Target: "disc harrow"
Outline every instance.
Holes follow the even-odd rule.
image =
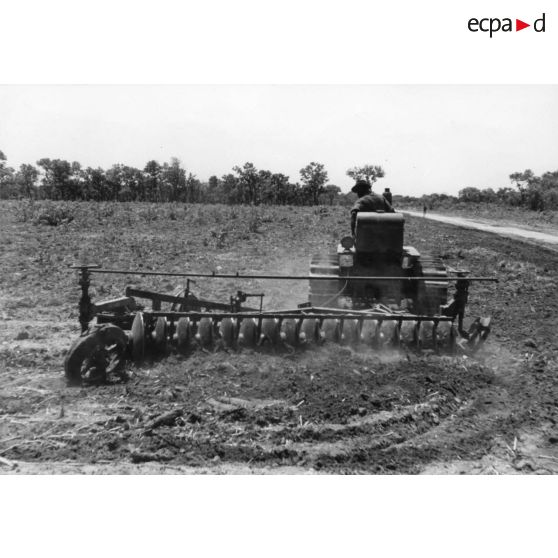
[[[332,279],[332,274],[341,272],[330,267],[323,275],[318,274],[318,260],[314,260],[311,276],[233,275],[179,273],[162,275],[185,276],[188,280],[186,287],[179,287],[171,293],[160,293],[127,287],[124,297],[97,303],[92,303],[88,290],[92,273],[120,273],[134,275],[157,275],[157,272],[103,270],[97,266],[79,265],[79,282],[82,292],[79,311],[82,336],[74,342],[65,358],[65,374],[69,384],[78,385],[85,381],[101,381],[109,374],[122,372],[127,360],[137,364],[148,358],[157,358],[175,352],[186,356],[196,351],[253,351],[292,352],[326,345],[349,347],[353,349],[383,352],[403,350],[438,354],[473,353],[485,342],[490,330],[490,318],[476,318],[467,330],[464,325],[464,310],[470,282],[495,279],[470,277],[460,273],[450,274],[436,263],[428,268],[432,275],[408,276],[345,276]],[[191,293],[189,279],[198,276],[220,278],[310,280],[310,301],[292,309],[269,311],[263,309],[263,294],[238,291],[225,303],[200,298]],[[406,297],[416,292],[429,294],[425,304],[424,297],[413,307],[413,300],[405,298],[398,304],[375,301],[362,308],[362,299],[354,297],[356,308],[338,307],[342,296],[352,302],[344,291],[346,284],[357,285],[361,281],[373,284],[405,283],[400,292]],[[442,305],[441,291],[446,291],[450,282],[455,282],[455,295],[448,304]],[[252,298],[259,298],[259,308],[246,307],[245,303]],[[316,305],[316,300],[326,302],[327,306]],[[151,301],[151,308],[138,301]],[[168,304],[168,309],[162,309],[162,304]]]

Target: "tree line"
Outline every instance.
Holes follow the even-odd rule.
[[[449,207],[458,203],[485,204],[492,204],[522,208],[535,211],[552,210],[558,210],[558,171],[546,172],[539,176],[535,175],[532,170],[528,169],[522,172],[516,172],[509,175],[511,185],[496,189],[490,188],[467,187],[460,190],[457,196],[440,193],[427,194],[420,197],[396,196],[400,204],[424,205],[430,209]]]
[[[180,160],[174,157],[162,164],[155,160],[148,161],[143,169],[117,163],[106,170],[102,168],[83,167],[80,163],[59,159],[43,158],[33,164],[23,164],[16,170],[9,166],[5,154],[0,150],[0,199],[18,198],[64,200],[175,202],[200,203],[306,205],[351,203],[355,195],[342,193],[339,187],[329,182],[328,174],[323,164],[312,162],[300,170],[300,180],[294,183],[286,174],[257,169],[253,163],[247,162],[241,166],[235,166],[231,172],[220,177],[211,176],[207,182],[200,181],[196,175],[184,168]],[[348,169],[347,175],[353,178],[363,178],[371,183],[385,174],[381,167],[369,165]]]

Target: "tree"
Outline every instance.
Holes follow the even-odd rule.
[[[155,160],[151,160],[145,165],[144,170],[146,180],[145,181],[145,201],[157,201],[159,198],[159,180],[162,168],[160,164]]]
[[[230,173],[221,177],[221,187],[223,191],[223,203],[236,204],[242,203],[242,193],[239,184],[239,180],[234,174]]]
[[[211,203],[222,203],[225,199],[222,184],[218,177],[212,174],[209,179],[207,184],[206,195],[206,202]]]
[[[533,181],[536,178],[532,170],[528,169],[522,172],[516,172],[509,175],[510,180],[514,183],[520,192],[526,191],[526,189]]]
[[[337,186],[332,184],[328,184],[325,188],[325,191],[323,195],[326,200],[328,201],[329,205],[333,205],[334,201],[336,200],[338,196],[341,192],[341,189]]]
[[[184,168],[182,168],[180,160],[176,157],[172,157],[169,163],[164,163],[161,174],[161,185],[160,183],[161,200],[166,201],[186,201],[187,197],[186,184],[186,173]]]
[[[19,169],[16,175],[16,181],[20,187],[21,191],[23,195],[29,198],[34,197],[36,184],[38,177],[39,173],[37,168],[32,165],[28,164],[22,164]]]
[[[118,198],[118,192],[114,192],[115,187],[114,183],[110,183],[107,179],[105,172],[102,168],[95,168],[88,167],[80,172],[81,184],[80,192],[78,197],[83,200],[105,201]]]
[[[547,172],[543,174],[540,178],[540,187],[545,191],[558,188],[558,170],[553,172]]]
[[[304,192],[311,204],[316,205],[319,203],[319,196],[323,193],[325,185],[328,179],[328,174],[325,170],[324,165],[316,162],[312,162],[300,170],[301,179],[303,184]]]
[[[15,180],[14,173],[14,169],[10,167],[6,164],[7,159],[4,153],[0,150],[0,198],[4,199],[18,196],[18,189]]]
[[[199,179],[193,173],[189,172],[185,178],[185,188],[187,199],[183,201],[191,203],[196,203],[201,201],[202,189],[202,185]]]
[[[237,173],[238,183],[241,193],[243,203],[255,204],[259,204],[261,182],[260,184],[260,178],[258,172],[253,163],[247,162],[242,167],[236,166],[232,170]]]
[[[356,181],[361,180],[365,180],[371,186],[380,178],[385,177],[385,172],[381,166],[373,165],[365,165],[361,166],[356,166],[347,170],[346,174],[354,180]]]
[[[111,198],[121,201],[138,201],[143,199],[144,179],[142,172],[136,168],[121,164],[114,164],[106,173],[107,187],[110,192]]]
[[[289,181],[289,177],[281,173],[273,173],[270,178],[270,187],[273,193],[270,203],[275,204],[287,205],[288,204],[294,204],[296,199],[296,194],[297,186],[290,183]]]
[[[468,187],[459,191],[458,196],[459,200],[465,202],[477,202],[477,203],[482,201],[482,192],[478,188],[472,187]]]
[[[7,159],[4,153],[0,149],[0,180],[4,180],[13,178],[14,169],[7,166]]]
[[[43,168],[45,174],[42,180],[42,186],[44,190],[45,197],[53,199],[59,199],[68,200],[80,198],[84,198],[79,177],[81,166],[78,162],[71,163],[65,160],[58,159],[52,160],[48,158],[44,158],[37,162],[38,166]]]

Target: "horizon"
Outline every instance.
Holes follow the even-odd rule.
[[[497,189],[512,186],[508,175],[529,168],[537,175],[558,169],[558,128],[558,86],[152,86],[4,86],[0,87],[0,149],[6,154],[8,165],[17,169],[21,163],[35,164],[41,157],[79,162],[82,166],[107,169],[118,163],[142,169],[150,159],[162,163],[175,157],[204,183],[213,175],[220,177],[249,161],[258,168],[283,173],[294,183],[300,181],[299,170],[312,161],[324,164],[331,183],[347,193],[354,182],[345,174],[347,168],[368,164],[382,165],[387,175],[374,184],[376,191],[388,186],[395,195],[419,196],[432,193],[455,195],[465,187]]]

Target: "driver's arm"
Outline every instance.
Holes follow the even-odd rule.
[[[356,224],[357,212],[358,214],[358,209],[352,209],[351,212],[351,231],[353,238],[355,235]]]

